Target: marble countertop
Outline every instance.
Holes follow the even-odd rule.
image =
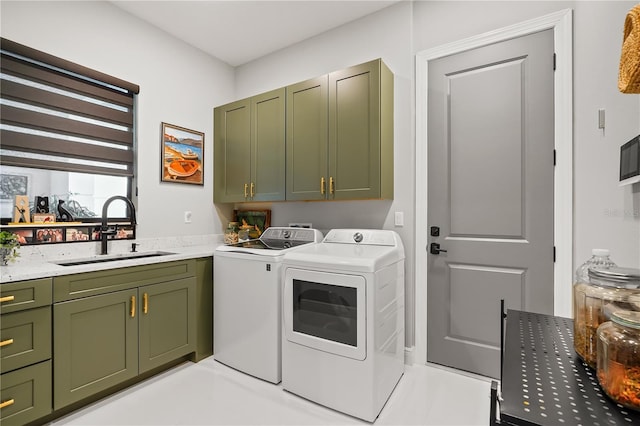
[[[98,254],[98,248],[94,247],[92,243],[79,243],[65,244],[72,247],[50,249],[40,246],[26,246],[21,248],[18,260],[5,266],[0,266],[0,283],[4,283],[87,272],[181,260],[206,257],[212,257],[217,247],[223,244],[221,236],[204,236],[206,237],[155,239],[135,241],[139,246],[136,251],[135,255],[150,254],[159,252],[170,253],[158,256],[131,258],[125,258],[131,254],[131,240],[126,241],[111,242],[110,252],[107,256]],[[58,264],[64,262],[102,260],[107,258],[115,260],[66,266]]]

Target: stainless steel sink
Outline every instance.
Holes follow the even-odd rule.
[[[91,258],[68,260],[70,261],[51,262],[58,265],[65,266],[73,266],[108,262],[154,257],[176,254],[171,252],[157,251],[152,251],[150,252],[129,253],[117,255],[96,257]]]

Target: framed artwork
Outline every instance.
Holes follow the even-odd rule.
[[[258,237],[270,226],[271,210],[234,210],[233,217],[233,222],[238,222],[240,227],[246,226],[250,226],[253,228],[249,233],[249,237],[253,239]]]
[[[161,134],[161,182],[169,182],[204,185],[204,133],[169,124],[163,122]]]
[[[0,199],[13,201],[15,196],[19,195],[24,196],[28,196],[28,185],[29,181],[28,176],[22,175],[3,174],[0,174]]]

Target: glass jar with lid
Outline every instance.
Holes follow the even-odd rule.
[[[621,405],[640,411],[640,312],[636,311],[621,310],[613,313],[610,321],[605,322],[598,327],[598,343],[597,376],[599,384],[607,395]],[[637,302],[640,298],[632,297]]]
[[[624,268],[615,266],[607,268],[588,269],[588,281],[579,280],[574,286],[574,348],[577,354],[592,368],[596,368],[597,360],[597,327],[611,317],[612,313],[618,310],[640,311],[640,307],[632,302],[632,297],[640,294],[640,269]]]
[[[224,243],[229,245],[238,243],[238,234],[239,226],[238,222],[229,222],[227,229],[225,230],[224,237]]]

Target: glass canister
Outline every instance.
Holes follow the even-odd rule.
[[[617,266],[610,258],[610,251],[607,249],[592,249],[592,256],[585,262],[577,268],[576,273],[575,279],[574,283],[581,282],[588,282],[588,268],[608,268],[612,267]]]
[[[588,281],[579,280],[574,286],[574,348],[577,354],[592,368],[596,369],[597,359],[597,328],[611,317],[612,313],[618,310],[625,310],[640,311],[640,307],[631,302],[631,298],[640,293],[640,270],[632,268],[624,268],[615,266],[608,268],[588,269]]]
[[[598,329],[598,348],[597,371],[598,382],[607,395],[621,405],[640,411],[640,312],[623,310],[612,313],[611,320],[600,325]]]
[[[224,237],[224,243],[227,244],[234,244],[238,243],[238,234],[239,226],[238,222],[229,222],[227,229],[225,230]]]

